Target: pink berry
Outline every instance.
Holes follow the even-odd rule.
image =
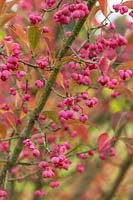
[[[6,197],[7,195],[6,191],[2,190],[0,190],[0,197]]]
[[[57,181],[51,181],[49,185],[50,185],[51,188],[55,188],[59,186],[59,182]]]

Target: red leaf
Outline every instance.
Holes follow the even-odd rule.
[[[110,69],[112,65],[115,61],[117,57],[117,56],[115,53],[113,59],[111,60],[108,58],[106,54],[105,54],[100,58],[99,62],[99,66],[101,69],[104,75],[108,75],[110,71]]]
[[[104,151],[108,149],[109,148],[110,148],[111,143],[116,139],[114,137],[110,138],[108,138],[108,133],[104,133],[100,135],[98,139],[98,150],[100,151]]]
[[[108,137],[108,133],[105,133],[101,134],[98,138],[98,145],[99,151],[102,149],[104,144]]]
[[[81,124],[77,125],[79,124],[73,126],[74,130],[76,130],[80,136],[83,141],[87,143],[88,141],[88,129],[83,125]]]
[[[110,61],[107,56],[108,55],[104,54],[99,61],[99,66],[101,69],[104,75],[108,75],[110,67]]]

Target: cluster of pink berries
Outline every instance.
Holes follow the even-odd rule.
[[[7,63],[5,64],[1,64],[0,67],[0,77],[2,81],[6,81],[10,76],[12,70],[13,71],[17,70],[19,65],[20,49],[20,45],[16,43],[13,43],[11,38],[5,38],[5,41],[11,45],[12,47],[11,52],[12,50],[12,55],[8,56],[7,59]]]
[[[49,155],[50,157],[50,164],[51,162],[53,166],[52,166],[46,161],[41,161],[38,166],[42,171],[42,177],[46,179],[55,176],[55,170],[56,168],[68,170],[69,167],[71,163],[71,161],[66,158],[65,153],[69,148],[70,150],[70,144],[66,142],[66,143],[58,145],[53,145]],[[49,185],[50,187],[54,188],[59,186],[59,182],[57,181],[51,181]]]
[[[41,161],[38,166],[39,166],[40,169],[43,170],[42,173],[42,177],[45,178],[50,178],[54,176],[55,176],[55,174],[53,169],[50,165],[49,167],[49,163],[45,161]]]
[[[42,17],[38,14],[30,14],[29,17],[30,23],[33,25],[40,23],[42,21]]]
[[[117,88],[115,87],[119,85],[119,81],[116,79],[115,78],[111,79],[110,78],[109,76],[100,76],[98,79],[98,84],[99,82],[102,86],[106,86],[105,85],[109,88],[112,89]],[[126,80],[130,79],[131,75],[132,75],[132,71],[130,70],[122,70],[122,69],[118,71],[118,74],[121,80]]]
[[[113,10],[114,8],[115,12],[120,12],[121,16],[122,15],[128,12],[129,10],[127,6],[120,4],[117,4],[113,5]],[[129,16],[133,17],[133,11],[131,11],[127,14],[129,14]]]
[[[52,149],[50,153],[51,162],[53,163],[55,168],[63,169],[68,170],[70,165],[72,162],[72,161],[67,159],[65,155],[65,152],[71,148],[69,147],[71,147],[69,143],[65,142],[67,143],[56,145],[54,145],[53,144]]]
[[[67,24],[69,23],[71,19],[78,19],[82,18],[87,15],[89,14],[88,8],[86,4],[80,3],[79,4],[75,4],[67,5],[63,6],[63,8],[55,13],[54,16],[55,23],[56,22],[60,22],[62,24]]]
[[[67,120],[72,119],[72,120],[77,119],[78,116],[78,118],[79,120],[84,123],[84,122],[88,120],[88,116],[87,115],[82,113],[83,114],[79,115],[79,118],[78,115],[74,113],[77,112],[81,109],[79,105],[76,103],[82,102],[80,101],[85,100],[85,103],[87,107],[91,108],[95,106],[98,102],[98,99],[96,97],[90,98],[88,96],[88,92],[85,91],[81,93],[76,96],[75,99],[73,97],[69,97],[67,98],[63,101],[58,103],[57,106],[63,109],[59,111],[58,114],[60,122],[62,125],[66,123],[64,122],[67,122]],[[67,109],[69,106],[69,110]],[[66,106],[66,110],[65,108]],[[73,109],[70,109],[71,108]]]
[[[39,151],[35,146],[35,145],[31,140],[27,139],[23,141],[24,146],[28,148],[31,152],[32,151],[33,156],[35,157],[39,157],[40,156],[40,152]]]
[[[105,50],[106,48],[106,51],[111,51],[109,50],[114,49],[120,47],[121,47],[127,44],[127,40],[121,35],[118,35],[114,34],[110,36],[110,39],[102,38],[104,37],[100,37],[96,40],[98,40],[97,43],[93,44],[86,43],[82,49],[80,50],[79,55],[81,58],[86,59],[93,59],[94,61],[95,56],[97,59],[97,55],[103,53]],[[87,64],[87,66],[91,69],[98,68],[93,64]]]
[[[50,7],[49,8],[53,6],[56,2],[56,0],[45,0],[46,7]]]
[[[70,81],[69,75],[70,75],[73,80],[80,85],[82,85],[80,84],[88,86],[91,84],[91,80],[90,76],[91,70],[96,69],[98,69],[101,64],[101,59],[98,58],[97,55],[104,53],[106,48],[106,54],[108,58],[110,55],[110,53],[114,53],[115,49],[119,47],[125,46],[127,43],[127,41],[123,36],[114,34],[110,36],[110,39],[107,39],[100,37],[97,38],[97,42],[94,44],[92,44],[86,43],[83,47],[78,54],[82,59],[93,61],[95,63],[88,62],[84,63],[84,67],[80,67],[79,63],[71,62],[64,65],[61,71],[65,80],[64,83],[66,87],[69,87]],[[112,84],[112,83],[111,79],[108,87],[112,88],[115,86],[111,86]],[[101,83],[108,82],[109,80],[100,80]],[[113,84],[117,86],[116,82],[115,84],[113,79]],[[68,73],[68,69],[71,73],[70,74]]]
[[[74,72],[76,73],[74,73],[73,72],[71,76],[74,81],[76,81],[80,86],[81,84],[84,85],[89,86],[91,82],[91,81],[89,77],[86,72],[88,71],[86,70],[87,71],[83,74]],[[89,69],[88,70],[89,72]]]
[[[117,79],[113,78],[114,79],[110,79],[110,77],[106,76],[101,76],[98,78],[98,82],[103,86],[105,86],[105,85],[110,89],[115,89],[116,87],[116,85],[117,87],[119,83]]]
[[[45,69],[49,64],[49,60],[46,56],[45,58],[39,57],[41,58],[38,58],[36,62],[38,65],[40,69]]]
[[[126,80],[130,79],[131,75],[132,75],[132,71],[130,70],[122,70],[122,69],[118,71],[119,76],[122,80]]]

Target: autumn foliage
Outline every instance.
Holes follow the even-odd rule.
[[[89,200],[132,199],[133,195],[131,185],[132,179],[133,141],[132,127],[133,117],[133,91],[133,86],[132,82],[133,72],[133,1],[121,1],[113,5],[106,0],[11,0],[11,1],[1,0],[0,3],[0,199],[6,200],[33,200],[50,199],[59,200],[63,199],[68,200]]]

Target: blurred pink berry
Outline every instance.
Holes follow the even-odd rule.
[[[38,166],[40,167],[38,168],[45,168],[49,166],[48,162],[44,161],[41,161]]]
[[[49,29],[47,26],[45,26],[42,28],[42,32],[45,33],[49,33],[50,30]]]
[[[34,149],[32,152],[34,157],[39,157],[40,155],[40,151],[38,149]]]
[[[0,72],[0,77],[2,81],[6,81],[9,77],[10,76],[10,72],[7,70],[2,70],[4,71]]]
[[[35,196],[45,196],[47,194],[45,192],[40,190],[37,190],[34,192]]]
[[[24,94],[22,97],[22,101],[25,102],[30,100],[31,96],[30,94]]]
[[[0,190],[0,197],[6,197],[7,195],[6,191],[2,190]]]
[[[81,116],[80,114],[79,120],[84,123],[84,122],[88,120],[88,116],[83,114]]]
[[[132,71],[130,70],[119,70],[118,73],[120,77],[122,80],[125,80],[129,79],[132,74]]]
[[[57,181],[51,181],[49,185],[50,185],[51,188],[55,188],[59,186],[59,182]]]
[[[82,164],[78,164],[77,166],[77,170],[79,173],[83,173],[85,170],[84,165]]]
[[[43,81],[39,80],[36,80],[35,82],[35,86],[38,88],[42,88],[44,84],[43,85]]]
[[[130,15],[133,19],[133,10],[129,12],[129,17]]]
[[[37,24],[42,21],[42,19],[40,15],[38,14],[31,14],[29,15],[30,23],[34,25]]]

